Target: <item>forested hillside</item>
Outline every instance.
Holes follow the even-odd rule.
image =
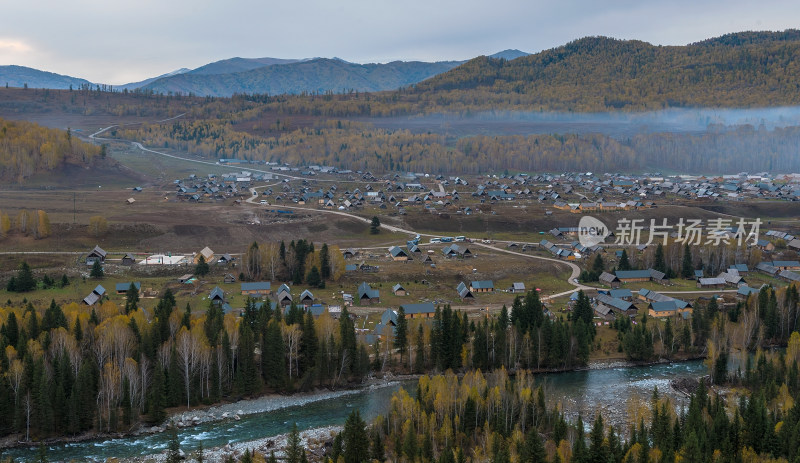
[[[335,59],[319,59],[293,63],[264,66],[241,72],[220,73],[203,71],[186,73],[158,80],[143,87],[143,90],[165,93],[171,92],[204,96],[230,96],[236,94],[263,94],[342,93],[350,91],[371,92],[391,90],[410,85],[455,67],[458,62],[440,62],[434,63],[397,61],[385,64],[357,64]]]
[[[0,179],[22,182],[28,177],[38,172],[51,171],[68,162],[79,164],[88,164],[98,156],[103,156],[104,152],[102,147],[83,142],[72,137],[70,132],[42,127],[37,124],[21,121],[11,121],[0,118]]]
[[[457,68],[416,85],[412,94],[428,104],[459,109],[495,106],[550,110],[595,111],[613,109],[639,110],[689,106],[730,107],[753,107],[797,104],[800,100],[800,83],[796,77],[800,68],[800,33],[795,30],[776,33],[749,33],[733,34],[685,46],[656,46],[640,41],[625,41],[602,37],[587,37],[550,50],[510,61],[479,57]]]

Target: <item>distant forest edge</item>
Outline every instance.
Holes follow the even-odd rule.
[[[250,160],[283,162],[301,166],[314,164],[379,173],[399,171],[464,174],[478,174],[510,170],[532,172],[593,171],[643,171],[668,170],[681,172],[720,173],[747,171],[765,171],[790,172],[800,169],[797,148],[800,144],[800,127],[767,129],[744,126],[696,135],[669,133],[640,134],[621,141],[599,134],[480,136],[472,136],[449,141],[440,134],[415,134],[407,130],[385,130],[346,121],[328,121],[326,125],[298,129],[268,138],[239,131],[229,124],[208,120],[191,122],[178,122],[112,131],[113,136],[139,141],[151,146],[170,148],[214,158],[234,158]]]
[[[84,142],[72,137],[69,131],[47,128],[34,123],[22,121],[11,121],[0,118],[0,180],[21,182],[26,178],[37,173],[55,170],[67,162],[84,165],[91,163],[98,156],[105,157],[105,148]]]

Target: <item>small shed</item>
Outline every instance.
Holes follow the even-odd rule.
[[[404,296],[408,295],[406,290],[402,285],[398,283],[398,284],[394,285],[392,289],[393,294],[396,296]]]

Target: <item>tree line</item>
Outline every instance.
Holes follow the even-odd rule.
[[[321,164],[356,170],[367,170],[379,173],[401,171],[470,174],[515,170],[529,172],[574,171],[577,166],[594,171],[638,171],[648,169],[661,169],[711,173],[767,170],[789,172],[800,168],[794,149],[800,141],[800,127],[768,129],[746,125],[710,131],[702,134],[680,133],[643,133],[622,140],[599,134],[552,134],[485,136],[466,136],[454,140],[438,133],[416,133],[401,129],[379,129],[366,124],[340,120],[319,122],[315,125],[267,133],[243,130],[247,123],[235,124],[224,118],[174,122],[170,124],[146,124],[142,126],[116,130],[114,134],[119,138],[143,142],[147,145],[195,152],[211,158],[229,157],[255,161],[286,162],[295,165]]]
[[[336,387],[362,378],[370,369],[366,347],[357,341],[353,321],[344,307],[341,319],[335,320],[327,313],[316,319],[297,306],[284,307],[248,300],[241,316],[223,313],[221,307],[212,304],[202,313],[194,313],[189,305],[179,310],[171,291],[167,289],[154,307],[143,308],[134,287],[128,291],[124,307],[107,300],[92,307],[72,303],[62,308],[53,301],[47,308],[37,308],[31,304],[0,308],[0,410],[7,418],[0,426],[0,434],[20,433],[27,439],[39,439],[51,436],[73,435],[92,430],[102,432],[126,431],[139,422],[159,423],[165,419],[167,407],[192,406],[273,391],[287,392],[321,386]]]
[[[317,249],[313,242],[303,239],[291,240],[288,245],[284,241],[263,243],[253,242],[248,248],[243,257],[243,266],[240,279],[254,281],[265,279],[281,281],[290,281],[296,285],[306,283],[313,287],[324,288],[326,281],[337,281],[344,275],[345,267],[343,255],[338,246],[325,243]]]
[[[55,170],[67,162],[85,165],[90,163],[101,154],[102,148],[73,138],[70,131],[47,128],[31,122],[7,120],[0,118],[0,178],[17,183],[22,183],[27,178],[37,173]]]

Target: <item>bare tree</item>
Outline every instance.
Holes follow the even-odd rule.
[[[19,395],[21,384],[25,374],[24,371],[24,367],[22,363],[19,359],[14,359],[9,367],[8,375],[12,389],[14,393],[15,399],[15,407],[18,403],[19,399]]]
[[[271,242],[262,246],[263,254],[263,261],[268,269],[272,280],[276,280],[276,272],[280,263],[279,247],[276,242]]]
[[[130,391],[129,404],[132,408],[138,405],[139,401],[139,396],[141,392],[141,377],[139,373],[139,365],[133,358],[127,357],[124,362],[122,371],[123,377],[127,379],[128,381]]]
[[[141,387],[139,397],[139,408],[140,412],[144,410],[146,393],[144,392],[148,390],[150,383],[150,379],[151,371],[149,367],[149,361],[147,357],[143,354],[141,354],[139,363],[140,385]]]
[[[182,327],[176,339],[176,350],[180,358],[183,369],[183,375],[186,389],[187,403],[187,410],[190,406],[190,391],[191,383],[199,363],[201,355],[201,342],[195,334],[186,329],[186,327]]]
[[[283,334],[287,349],[289,373],[289,379],[292,379],[293,365],[294,363],[294,371],[299,374],[299,342],[302,334],[298,324],[294,324],[290,325],[283,325]]]
[[[121,384],[121,375],[120,370],[114,362],[107,362],[104,366],[100,379],[99,392],[97,400],[106,410],[108,418],[106,426],[107,430],[110,431],[110,418],[112,409],[117,407],[120,395],[119,392]],[[102,428],[102,413],[98,413],[98,417],[100,422],[100,428]]]

